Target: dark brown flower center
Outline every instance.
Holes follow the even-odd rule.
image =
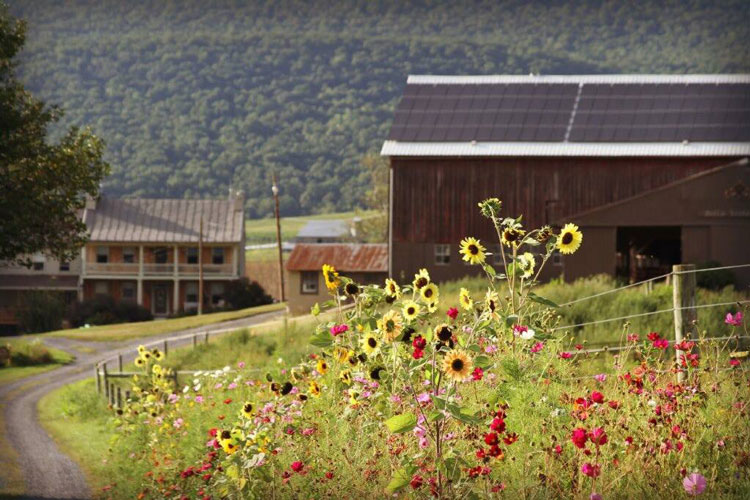
[[[252,404],[249,403],[244,406],[244,410],[246,413],[250,413],[251,412],[253,407]]]
[[[428,289],[430,288],[426,289],[424,294],[425,298],[430,298],[433,294],[433,293],[432,289]]]
[[[369,338],[368,338],[367,342],[369,346],[369,347],[374,348],[377,346],[377,342],[375,338],[371,337]]]
[[[416,288],[420,289],[421,288],[427,285],[428,282],[426,278],[422,277],[420,277],[416,282],[415,284]]]
[[[410,315],[414,315],[415,313],[416,312],[414,307],[411,307],[407,308],[407,314]]]
[[[562,243],[566,245],[570,244],[573,240],[573,235],[571,232],[567,232],[563,235],[562,239]]]
[[[475,255],[479,254],[479,250],[477,246],[473,244],[470,244],[468,248],[470,254]]]
[[[463,370],[464,366],[464,362],[460,359],[454,359],[451,363],[451,367],[455,372],[459,372]]]
[[[438,334],[438,338],[442,341],[444,341],[444,342],[448,340],[452,337],[452,333],[449,327],[445,326],[439,330]]]
[[[390,320],[386,321],[386,331],[390,332],[394,330],[395,326],[395,322],[393,320]]]

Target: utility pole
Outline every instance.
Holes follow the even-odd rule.
[[[201,214],[199,229],[198,263],[199,267],[199,276],[198,299],[198,307],[197,314],[200,315],[202,314],[203,306],[203,242],[203,217]]]
[[[272,176],[272,189],[275,205],[276,231],[277,235],[278,259],[279,271],[280,303],[285,301],[284,277],[283,270],[283,262],[282,245],[280,225],[279,200],[278,197],[279,190],[277,185],[275,172]]]

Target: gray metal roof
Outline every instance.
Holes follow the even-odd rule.
[[[465,156],[511,155],[656,156],[730,156],[747,154],[750,143],[750,75],[615,75],[537,76],[496,75],[484,76],[444,76],[418,75],[409,77],[402,99],[396,109],[393,124],[382,154],[391,156],[408,155]],[[680,148],[684,142],[698,147]]]
[[[242,241],[244,219],[242,210],[235,210],[235,200],[145,199],[122,199],[100,198],[95,209],[85,209],[84,220],[89,230],[91,242],[195,243],[199,241],[201,216],[203,219],[203,242],[208,243],[233,243]]]
[[[335,238],[349,235],[350,228],[348,220],[341,219],[311,220],[304,226],[300,230],[297,235],[298,238]]]

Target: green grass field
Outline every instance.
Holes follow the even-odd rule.
[[[234,311],[230,311],[162,320],[144,322],[94,326],[90,328],[82,328],[61,330],[36,335],[68,338],[85,341],[120,341],[146,337],[222,322],[253,316],[259,314],[283,309],[286,305],[277,303]]]
[[[314,220],[339,219],[350,219],[356,216],[362,217],[366,217],[372,213],[368,211],[358,212],[343,212],[295,217],[283,217],[281,220],[282,240],[287,241],[296,236],[300,229],[308,222]],[[247,220],[245,225],[246,229],[246,244],[250,245],[255,244],[272,243],[276,243],[276,227],[274,218]]]
[[[10,345],[11,350],[19,350],[25,353],[33,353],[39,351],[45,351],[49,353],[48,361],[35,361],[33,354],[29,359],[28,364],[5,366],[0,366],[0,384],[8,383],[23,378],[48,371],[69,363],[73,361],[75,357],[67,352],[45,345],[38,340],[29,341],[22,339],[15,339],[5,342]]]

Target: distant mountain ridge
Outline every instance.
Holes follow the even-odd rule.
[[[578,2],[488,1],[447,2],[426,0],[410,2],[353,0],[344,2],[234,1],[101,1],[89,0],[17,2],[9,2],[13,13],[29,22],[29,31],[20,69],[21,78],[36,96],[67,109],[65,124],[90,125],[108,144],[107,158],[114,168],[104,192],[115,196],[179,197],[225,196],[230,186],[246,191],[248,216],[259,217],[272,213],[269,175],[275,170],[281,181],[282,212],[286,215],[346,210],[359,206],[369,178],[358,163],[363,153],[378,151],[389,130],[392,112],[409,74],[645,73],[748,72],[750,68],[750,3],[743,1],[606,2],[587,0]]]

